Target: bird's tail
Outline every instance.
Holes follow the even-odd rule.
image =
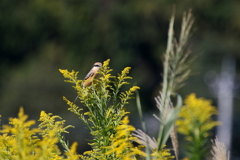
[[[79,94],[75,99],[73,103],[77,102],[75,101],[79,98]]]

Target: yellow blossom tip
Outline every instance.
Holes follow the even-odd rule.
[[[130,91],[133,92],[141,88],[137,86],[134,86],[130,88]]]
[[[110,59],[107,59],[107,60],[103,62],[103,65],[104,67],[109,65],[110,61]]]
[[[89,112],[85,112],[84,115],[89,115],[91,113]]]

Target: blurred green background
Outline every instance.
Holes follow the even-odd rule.
[[[212,104],[216,105],[216,99],[210,91],[203,77],[210,71],[220,72],[221,62],[227,56],[233,57],[236,61],[236,71],[239,71],[240,49],[240,0],[183,0],[179,1],[173,0],[117,0],[113,1],[99,0],[5,0],[0,0],[0,7],[0,113],[2,117],[2,124],[7,123],[8,116],[15,117],[21,105],[31,119],[38,119],[41,110],[62,116],[70,124],[75,125],[76,129],[69,129],[70,133],[66,137],[70,142],[79,141],[79,153],[91,148],[86,146],[89,135],[78,118],[67,110],[68,107],[62,99],[63,95],[73,101],[77,94],[70,84],[63,82],[64,78],[57,69],[79,70],[79,79],[83,79],[95,61],[102,62],[111,58],[110,67],[114,69],[113,74],[120,72],[126,66],[133,67],[130,74],[133,78],[132,84],[140,86],[140,94],[145,113],[157,112],[154,100],[160,89],[162,66],[161,59],[166,47],[168,27],[173,5],[176,4],[176,13],[175,34],[178,35],[180,31],[182,13],[191,8],[195,21],[193,28],[193,35],[189,43],[192,51],[192,56],[197,58],[191,65],[193,73],[183,88],[179,92],[185,97],[194,91],[198,97],[203,97],[214,100]],[[234,102],[232,145],[232,159],[240,159],[240,144],[239,97],[237,93]],[[131,122],[138,128],[140,124],[136,109],[135,100],[132,100],[126,109],[131,112]],[[158,130],[158,125],[148,127],[154,130]]]

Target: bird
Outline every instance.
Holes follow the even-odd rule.
[[[92,69],[90,70],[86,76],[85,76],[83,85],[81,86],[84,88],[91,85],[93,81],[94,78],[98,78],[98,77],[97,73],[100,68],[102,67],[102,63],[100,62],[95,62],[93,65]],[[75,102],[78,98],[80,96],[77,96],[74,101],[74,104]]]
[[[102,63],[100,62],[95,62],[93,65],[92,69],[91,69],[85,77],[84,79],[85,81],[83,84],[83,88],[84,88],[91,85],[92,82],[94,78],[98,78],[97,73],[98,70],[102,67]]]

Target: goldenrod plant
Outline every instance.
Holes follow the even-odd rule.
[[[176,123],[177,127],[177,131],[185,136],[185,139],[188,141],[187,146],[185,152],[186,150],[187,157],[191,160],[199,160],[206,159],[208,155],[209,149],[207,145],[207,143],[209,140],[210,132],[212,128],[220,124],[220,122],[216,121],[215,122],[212,118],[213,115],[217,114],[217,112],[216,107],[212,106],[210,100],[208,100],[201,98],[197,98],[195,94],[190,94],[185,100],[185,105],[183,106],[179,115],[179,118]]]
[[[62,119],[61,117],[56,115],[54,117],[51,112],[47,114],[45,111],[41,111],[39,120],[37,120],[42,122],[39,124],[39,128],[42,129],[42,132],[39,134],[43,136],[41,137],[47,137],[51,130],[56,130],[56,133],[55,133],[59,141],[65,150],[66,152],[70,152],[67,154],[71,154],[69,146],[65,140],[64,137],[63,133],[70,133],[66,130],[69,128],[75,126],[69,125],[63,128],[65,121],[66,120],[60,120]],[[58,121],[56,120],[59,119]],[[75,143],[74,145],[76,145]]]
[[[121,122],[121,125],[118,125],[116,128],[116,133],[110,137],[110,139],[111,143],[109,147],[107,147],[108,152],[105,154],[111,154],[115,155],[115,159],[128,159],[130,160],[136,158],[138,154],[139,155],[143,157],[146,157],[146,155],[142,150],[141,152],[141,148],[133,146],[132,141],[136,141],[138,139],[130,134],[136,129],[132,126],[128,125],[129,122],[128,117],[129,116],[125,116]]]
[[[41,113],[40,120],[42,122],[38,128],[34,128],[33,126],[36,122],[32,120],[27,121],[28,116],[24,114],[23,108],[21,108],[18,114],[18,118],[9,118],[9,125],[3,125],[0,131],[1,135],[0,136],[0,159],[7,160],[47,160],[45,159],[54,160],[76,160],[80,155],[76,155],[76,147],[77,143],[75,142],[63,155],[60,151],[57,144],[59,141],[59,135],[65,132],[67,128],[72,126],[68,126],[64,127],[64,121],[55,121],[55,118],[60,118],[59,116],[55,116],[51,117],[44,112]],[[45,127],[47,129],[39,129]],[[44,117],[47,116],[47,118]]]
[[[121,132],[120,128],[127,124],[122,120],[128,112],[125,111],[124,107],[132,97],[133,93],[140,87],[136,86],[131,87],[126,91],[120,91],[120,88],[124,85],[129,84],[126,80],[131,79],[128,75],[130,67],[124,68],[121,73],[116,76],[112,76],[111,73],[112,69],[110,69],[109,64],[110,60],[106,60],[103,65],[100,69],[97,74],[101,75],[99,79],[94,79],[92,84],[88,87],[82,87],[84,82],[84,81],[76,79],[78,72],[73,71],[69,72],[66,70],[60,70],[64,77],[68,79],[66,81],[74,84],[74,88],[77,90],[80,102],[86,107],[87,107],[88,111],[84,112],[82,108],[80,108],[75,104],[64,97],[64,99],[70,107],[69,106],[69,110],[78,116],[84,123],[90,131],[90,132],[93,137],[90,144],[94,150],[88,151],[84,153],[85,159],[100,159],[119,159],[118,154],[120,151],[122,155],[132,155],[129,157],[133,158],[135,153],[131,151],[132,145],[128,145],[132,140],[131,136],[130,131],[122,132],[126,134],[126,136],[121,136],[124,138],[118,137],[119,132]],[[124,150],[117,149],[119,147],[126,142],[123,141],[128,141]],[[117,148],[116,152],[112,149]],[[140,149],[138,153],[141,153]]]

